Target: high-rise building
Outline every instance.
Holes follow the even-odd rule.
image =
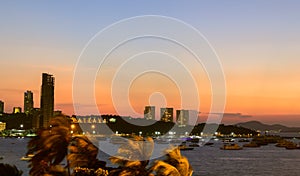
[[[148,120],[155,120],[155,106],[145,106],[144,114],[144,118]]]
[[[40,127],[40,123],[41,117],[40,108],[33,108],[32,115],[32,128],[34,129],[38,129]]]
[[[24,94],[24,113],[28,115],[28,114],[32,114],[33,112],[33,108],[34,104],[33,99],[33,93],[31,91],[27,90]]]
[[[42,77],[41,96],[40,110],[41,114],[40,118],[40,127],[44,127],[45,128],[49,127],[49,123],[52,117],[53,117],[54,107],[54,77],[51,75],[43,72]]]
[[[173,108],[161,108],[161,121],[168,122],[173,122]]]
[[[20,107],[13,107],[13,114],[20,113],[22,113],[22,108]]]
[[[188,125],[189,123],[189,110],[176,110],[176,121],[179,127],[183,127]]]
[[[4,113],[4,102],[0,100],[0,114]]]

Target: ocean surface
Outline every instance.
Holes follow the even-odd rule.
[[[188,158],[194,170],[194,176],[300,176],[300,150],[287,150],[284,148],[275,147],[275,144],[270,144],[266,146],[262,146],[259,148],[245,148],[242,150],[229,151],[231,150],[219,150],[222,143],[221,141],[215,141],[213,146],[207,146],[197,147],[189,151],[182,151],[182,154]],[[29,171],[28,167],[28,162],[19,159],[26,154],[26,146],[29,139],[27,138],[0,138],[0,156],[5,157],[0,162],[16,165],[19,169],[23,171],[23,176],[27,176]],[[99,159],[107,161],[109,166],[108,155],[104,153],[99,153]],[[115,149],[119,148],[116,145]]]

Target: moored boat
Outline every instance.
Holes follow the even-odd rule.
[[[238,145],[239,144],[233,143],[231,144],[225,144],[221,147],[220,148],[220,149],[225,150],[239,150],[244,149]]]
[[[260,145],[255,142],[251,141],[253,142],[248,143],[243,145],[243,147],[260,147]]]
[[[295,143],[289,143],[284,147],[289,150],[296,149],[300,149],[300,145],[299,145]]]
[[[195,148],[191,147],[188,147],[184,145],[180,145],[177,147],[181,150],[193,150]]]
[[[194,148],[192,147],[188,147],[186,144],[186,142],[182,142],[179,146],[178,144],[178,148],[181,150],[193,150]]]

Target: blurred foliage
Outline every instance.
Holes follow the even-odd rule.
[[[3,176],[21,176],[23,172],[17,169],[17,167],[13,165],[12,167],[12,165],[0,163],[0,175]]]
[[[176,147],[166,151],[166,159],[153,162],[150,165],[150,160],[154,147],[154,143],[153,139],[149,137],[145,138],[139,136],[135,136],[120,146],[116,155],[109,158],[112,163],[119,166],[116,168],[110,168],[106,167],[106,163],[97,159],[98,149],[86,136],[80,135],[74,135],[70,134],[71,122],[70,118],[63,116],[59,116],[52,119],[48,129],[42,129],[38,131],[38,135],[30,140],[28,144],[28,154],[34,155],[29,162],[30,172],[28,173],[32,176],[99,176],[165,176],[169,175],[180,176],[188,176],[192,175],[192,169],[187,159],[181,155],[180,150]],[[67,161],[65,168],[62,166],[62,162]],[[69,172],[73,170],[73,174]]]
[[[111,176],[155,176],[153,175],[162,176],[192,176],[193,171],[187,159],[181,155],[180,151],[178,147],[173,147],[166,151],[166,160],[158,160],[151,164],[150,164],[149,160],[151,156],[154,147],[154,143],[152,138],[148,138],[144,139],[145,138],[135,136],[133,140],[128,140],[128,143],[121,145],[116,155],[110,158],[110,161],[115,164],[119,165],[118,169],[113,170],[108,174]]]
[[[74,136],[70,133],[71,123],[71,119],[65,116],[57,116],[50,121],[50,127],[46,129],[40,129],[37,136],[31,139],[28,143],[28,149],[27,154],[32,154],[34,155],[29,162],[30,171],[29,174],[33,176],[40,176],[51,175],[60,176],[71,175],[70,168],[80,167],[93,168],[91,169],[97,168],[95,171],[100,167],[105,167],[106,163],[101,161],[97,160],[98,148],[91,143],[85,136]],[[67,161],[66,167],[61,166],[63,161]]]

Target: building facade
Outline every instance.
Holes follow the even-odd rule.
[[[49,123],[52,117],[53,117],[54,109],[54,80],[55,80],[53,76],[49,74],[43,72],[42,77],[41,96],[40,110],[41,114],[40,119],[40,127],[44,127],[45,128],[49,127]]]
[[[22,113],[22,108],[20,107],[13,107],[13,114]]]
[[[0,131],[2,131],[6,129],[6,123],[4,122],[0,122]]]
[[[155,106],[145,106],[144,114],[144,118],[148,120],[155,120]]]
[[[0,100],[0,114],[4,113],[4,102]]]
[[[28,114],[32,114],[33,112],[34,104],[33,97],[33,93],[31,91],[27,90],[24,94],[24,113],[28,115]]]
[[[168,122],[173,122],[173,108],[162,108],[160,109],[161,113],[161,121]]]
[[[40,123],[41,117],[40,108],[33,108],[32,115],[32,128],[34,129],[38,129],[40,127]]]
[[[179,127],[184,127],[188,125],[189,123],[189,110],[176,110],[176,123],[177,123]]]

